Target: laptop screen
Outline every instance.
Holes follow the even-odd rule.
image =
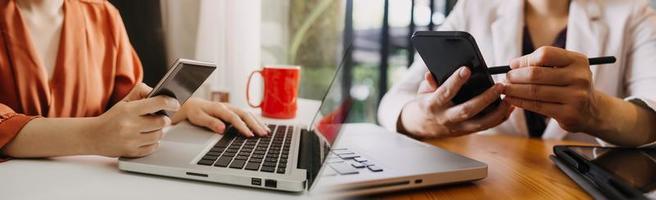
[[[344,51],[344,57],[337,68],[330,84],[323,99],[320,107],[313,120],[309,131],[303,133],[301,139],[301,145],[300,167],[308,171],[308,190],[312,185],[325,159],[340,132],[342,124],[345,122],[351,108],[352,100],[348,92],[350,90],[344,86],[345,77],[344,68],[345,58],[351,50],[350,44]]]

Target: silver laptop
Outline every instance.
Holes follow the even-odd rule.
[[[216,134],[204,129],[185,124],[178,125],[167,131],[165,136],[161,141],[159,150],[146,157],[133,159],[119,158],[119,169],[127,171],[259,188],[295,192],[305,191],[315,187],[317,191],[330,191],[339,190],[343,195],[383,192],[457,182],[463,182],[481,179],[487,176],[487,165],[483,163],[422,143],[397,133],[391,133],[380,127],[372,124],[345,124],[352,102],[349,94],[342,84],[343,71],[340,64],[319,109],[309,128],[291,124],[268,124],[273,133],[267,137],[244,138],[233,128],[228,128],[225,135]]]

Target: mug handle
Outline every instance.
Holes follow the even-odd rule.
[[[264,98],[256,105],[251,103],[250,98],[250,85],[252,77],[257,73],[261,75],[263,78],[262,72],[261,70],[257,70],[252,72],[251,73],[249,76],[247,81],[246,92],[247,101],[248,105],[254,108],[258,108],[261,107],[262,101],[263,103]]]

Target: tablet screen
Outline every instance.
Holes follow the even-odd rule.
[[[614,148],[592,147],[571,147],[570,149],[589,160],[597,166],[601,168],[621,179],[631,186],[645,193],[652,195],[656,193],[656,149],[628,149]]]

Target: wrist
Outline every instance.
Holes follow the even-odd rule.
[[[597,111],[593,113],[591,123],[587,126],[591,128],[589,128],[588,133],[594,135],[606,135],[606,133],[613,133],[618,132],[615,130],[621,129],[620,125],[624,124],[623,122],[621,123],[617,121],[621,119],[626,119],[626,116],[618,116],[624,112],[616,112],[619,110],[624,110],[621,104],[617,104],[615,98],[604,94],[596,90],[593,95],[595,99],[596,104],[594,109]]]
[[[96,116],[98,117],[83,118],[79,120],[83,120],[79,127],[77,132],[79,140],[79,144],[78,155],[102,155],[99,146],[100,142],[98,140],[98,134],[104,134],[102,125],[104,120],[102,116]]]
[[[420,123],[422,122],[420,115],[422,115],[421,109],[418,100],[413,100],[404,105],[399,116],[399,119],[397,123],[397,131],[409,135],[416,135],[422,132]]]

